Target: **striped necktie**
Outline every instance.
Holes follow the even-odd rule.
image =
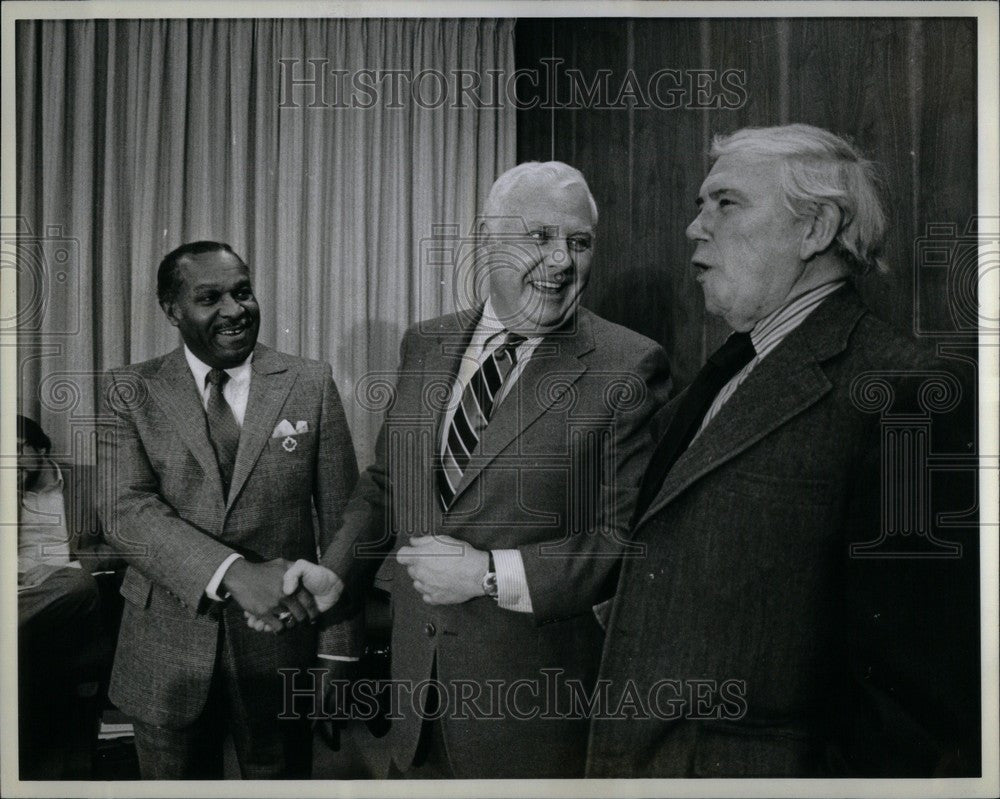
[[[517,362],[516,347],[527,339],[517,334],[507,332],[502,344],[485,358],[466,386],[449,426],[442,453],[438,479],[440,498],[443,507],[446,511],[451,505],[463,474],[496,407],[498,397],[505,381]]]
[[[235,463],[240,434],[240,428],[230,406],[223,395],[222,388],[228,379],[228,375],[225,371],[212,368],[206,378],[210,385],[209,396],[206,408],[209,436],[216,455],[225,497],[227,499]]]

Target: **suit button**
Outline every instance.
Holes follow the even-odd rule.
[[[425,634],[429,637],[433,637],[435,635],[436,631],[435,625],[429,622],[425,624],[424,629]]]

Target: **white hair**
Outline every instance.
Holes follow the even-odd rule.
[[[807,215],[819,203],[832,203],[841,211],[841,220],[833,245],[836,253],[845,260],[854,272],[862,274],[872,269],[883,273],[887,271],[881,252],[886,229],[886,217],[879,196],[875,165],[862,157],[859,151],[844,139],[826,130],[806,124],[792,124],[776,127],[741,129],[730,135],[716,135],[709,154],[713,161],[726,154],[747,153],[780,159],[779,182],[785,196],[785,204],[794,215]]]
[[[510,213],[504,202],[513,191],[525,184],[530,183],[544,182],[555,188],[567,188],[578,183],[586,192],[592,216],[592,221],[595,226],[598,220],[598,209],[585,178],[580,171],[562,162],[556,161],[543,162],[529,161],[518,165],[504,172],[493,184],[488,195],[484,211],[484,216],[491,217],[504,216]]]

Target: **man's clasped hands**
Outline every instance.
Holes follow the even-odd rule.
[[[302,559],[292,562],[280,558],[261,563],[252,563],[242,559],[234,561],[223,578],[223,586],[244,611],[248,626],[257,631],[277,633],[303,622],[311,623],[337,603],[344,589],[344,580],[328,568]],[[427,604],[438,605],[459,604],[482,594],[482,579],[488,568],[489,554],[457,539],[444,535],[412,537],[408,546],[401,547],[396,555],[396,560],[406,568],[415,588]]]

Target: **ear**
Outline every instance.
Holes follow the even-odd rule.
[[[477,240],[480,245],[490,245],[492,241],[491,231],[484,217],[480,217],[477,224],[476,233]]]
[[[171,325],[177,327],[180,321],[177,315],[172,301],[162,301],[159,303],[161,308],[167,317]]]
[[[816,203],[813,215],[807,218],[808,227],[804,233],[800,247],[800,260],[806,261],[828,249],[834,240],[839,230],[842,216],[841,210],[834,203]]]

